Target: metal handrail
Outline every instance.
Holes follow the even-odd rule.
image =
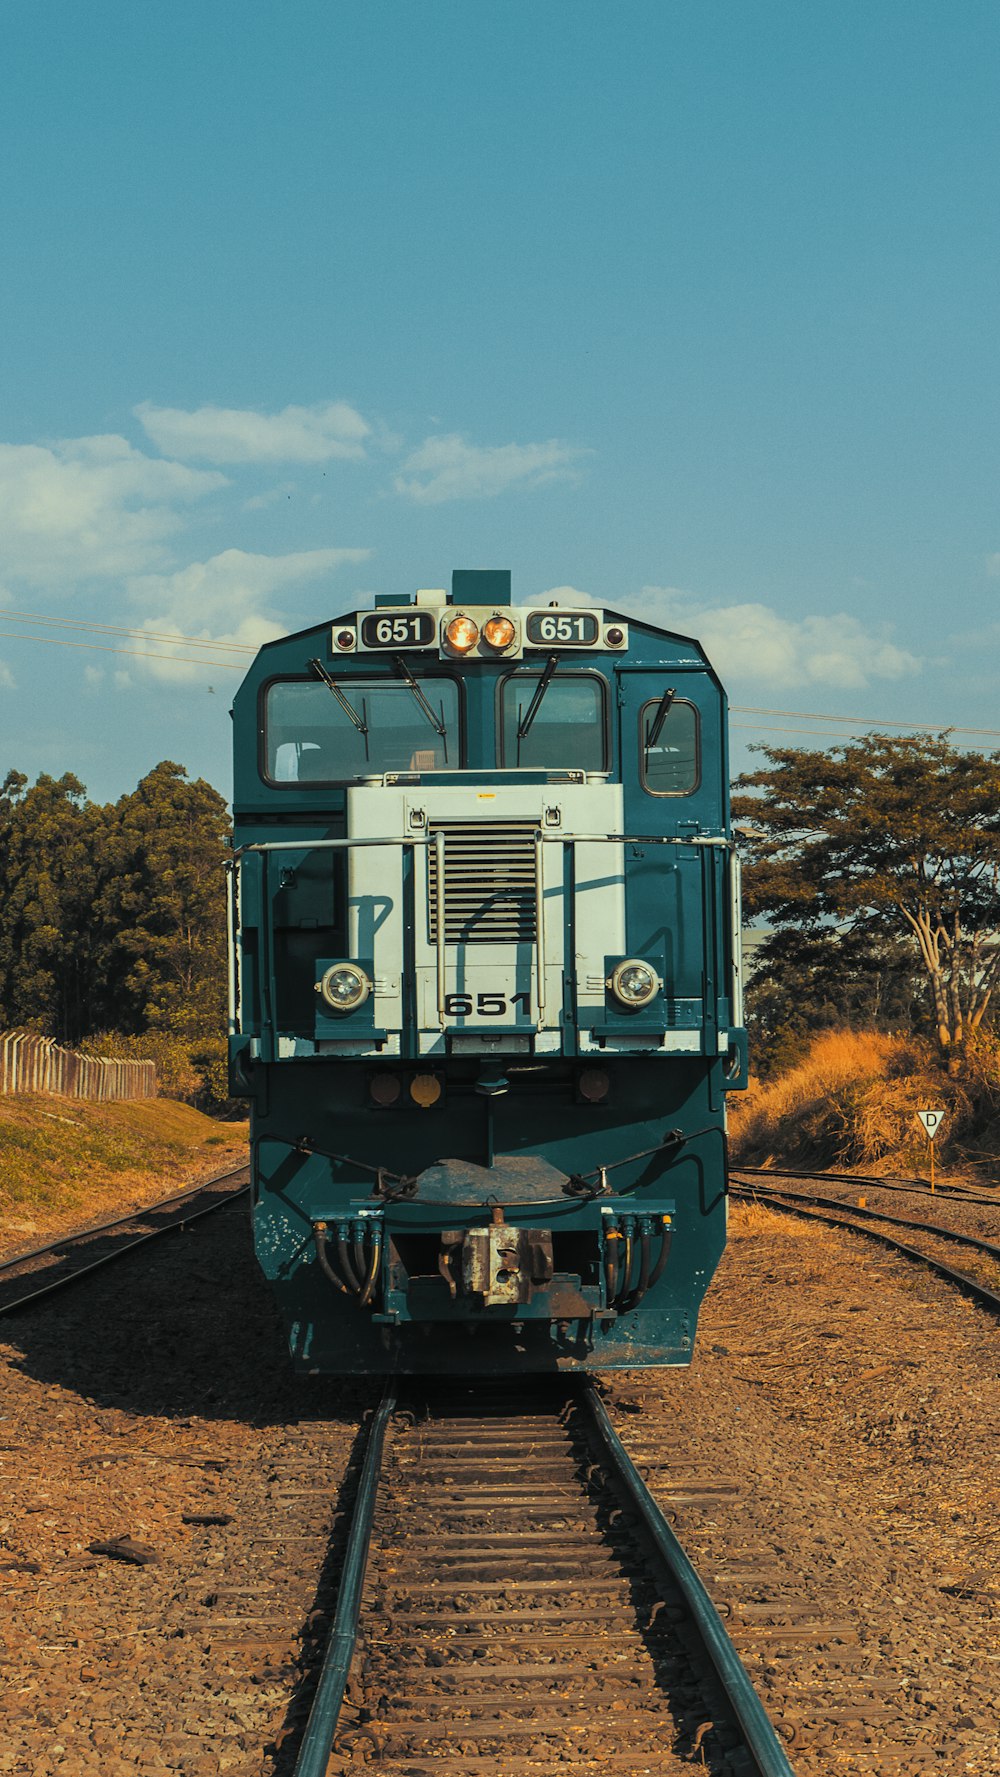
[[[399,846],[428,847],[432,842],[431,836],[407,834],[388,838],[363,836],[326,839],[293,838],[276,842],[252,842],[238,848],[226,863],[227,870],[245,854],[300,850],[346,849],[356,846]],[[538,829],[541,844],[598,843],[649,845],[677,845],[735,850],[735,841],[724,835],[635,835],[608,833],[593,834],[561,831],[549,833]]]
[[[325,1777],[356,1642],[359,1613],[368,1558],[385,1434],[398,1397],[395,1378],[389,1380],[369,1433],[341,1577],[334,1620],[324,1654],[320,1676],[294,1770],[294,1777]]]
[[[537,1019],[537,1028],[540,1032],[545,1026],[545,936],[543,867],[543,833],[539,828],[535,834],[534,860],[535,864],[536,932],[535,958],[536,964]]]
[[[445,885],[445,831],[440,827],[434,835],[436,870],[436,922],[435,929],[436,951],[437,1001],[439,1023],[442,1029],[445,1025],[446,977]]]

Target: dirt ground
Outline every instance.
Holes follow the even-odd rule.
[[[703,1309],[694,1364],[688,1371],[636,1372],[609,1387],[622,1437],[648,1468],[648,1483],[675,1515],[678,1533],[698,1566],[714,1575],[713,1590],[773,1712],[796,1727],[793,1763],[805,1777],[843,1771],[881,1777],[932,1770],[998,1777],[1000,1750],[994,1698],[1000,1670],[1000,1531],[995,1508],[1000,1409],[996,1319],[922,1270],[856,1238],[753,1206],[733,1205],[729,1248]]]

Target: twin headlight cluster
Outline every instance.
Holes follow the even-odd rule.
[[[450,652],[460,656],[466,655],[481,641],[498,655],[503,654],[515,643],[517,635],[516,626],[511,619],[498,614],[491,617],[481,627],[470,617],[461,613],[450,619],[445,625],[443,631],[443,642]]]
[[[329,1010],[344,1013],[353,1011],[365,1003],[372,989],[372,982],[361,968],[349,962],[341,962],[328,967],[316,985],[315,990]],[[618,964],[606,981],[606,986],[622,1005],[631,1009],[642,1008],[654,999],[662,984],[655,970],[641,959],[628,958]]]

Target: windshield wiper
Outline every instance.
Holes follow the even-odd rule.
[[[360,734],[367,740],[369,732],[367,722],[353,707],[340,687],[319,659],[311,659],[310,665],[315,674],[327,687],[337,700]]]
[[[442,716],[437,714],[425,696],[418,682],[403,657],[396,654],[393,658],[394,665],[417,701],[423,713],[440,738],[446,739],[446,726]]]
[[[529,705],[518,726],[516,738],[519,744],[527,735],[533,724],[558,663],[558,655],[552,654],[548,659],[545,667],[540,677]]]
[[[652,722],[647,732],[645,747],[647,755],[652,752],[660,735],[668,714],[676,695],[676,688],[670,687],[665,691]]]

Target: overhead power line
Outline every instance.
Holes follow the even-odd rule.
[[[43,645],[57,646],[78,650],[108,652],[118,655],[150,659],[168,663],[178,662],[241,672],[245,670],[242,664],[204,656],[191,657],[163,652],[123,648],[116,648],[94,643],[77,642],[55,637],[26,635],[15,632],[6,632],[3,639],[28,640]]]
[[[163,643],[164,648],[182,645],[203,651],[201,658],[162,651],[122,648],[8,631],[3,632],[5,639],[34,641],[42,645],[52,645],[243,672],[244,664],[218,657],[229,652],[252,658],[259,651],[256,645],[195,637],[175,632],[163,632],[51,616],[0,608],[0,621],[25,621],[87,633],[119,636],[140,641]],[[887,729],[915,732],[958,734],[1000,740],[1000,729],[846,715],[731,704],[731,714],[778,718],[795,721],[843,724],[844,730],[789,727],[773,722],[747,723],[733,722],[731,726],[744,732],[797,734],[823,738],[843,738],[843,730],[867,731]]]
[[[183,643],[200,648],[233,651],[253,656],[258,652],[258,646],[197,638],[174,632],[162,632],[66,619],[59,619],[39,614],[0,609],[0,620],[27,621],[89,633],[98,633],[123,636],[150,641],[155,640],[167,643]]]
[[[833,714],[826,712],[805,712],[747,706],[730,705],[733,713],[836,722],[854,726],[867,730],[886,728],[896,728],[910,730],[923,730],[933,733],[958,733],[1000,738],[1000,729],[963,727],[952,724],[900,721],[896,719],[860,717]]]

